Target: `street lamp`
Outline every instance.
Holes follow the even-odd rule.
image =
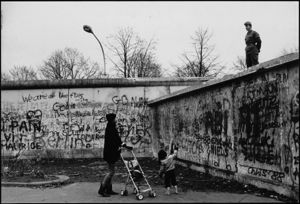
[[[102,45],[100,41],[94,33],[91,27],[87,25],[84,25],[83,27],[84,31],[85,31],[89,33],[93,34],[94,38],[95,37],[99,44],[101,48],[103,56],[104,66],[104,76],[106,76],[106,64],[104,50]]]

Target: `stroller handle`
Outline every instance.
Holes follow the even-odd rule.
[[[118,149],[123,150],[125,149],[131,151],[133,150],[133,147],[125,145],[123,146],[122,146]]]

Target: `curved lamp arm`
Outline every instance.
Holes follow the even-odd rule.
[[[100,41],[94,33],[91,27],[87,25],[84,25],[83,27],[84,31],[85,31],[89,33],[93,34],[94,38],[95,37],[99,44],[101,48],[103,56],[104,68],[104,74],[106,77],[106,66],[105,55],[103,47]]]

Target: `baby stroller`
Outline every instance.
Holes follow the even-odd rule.
[[[149,197],[156,197],[156,193],[153,190],[148,182],[140,165],[133,151],[133,149],[134,148],[126,146],[128,147],[122,147],[121,150],[121,155],[122,161],[123,161],[128,172],[128,176],[126,181],[124,190],[123,191],[122,189],[120,194],[123,196],[127,196],[128,195],[127,186],[131,183],[132,183],[134,188],[134,193],[136,194],[136,198],[137,200],[141,200],[145,197],[141,194],[149,191]],[[133,159],[129,160],[125,158],[125,152],[129,152],[132,157],[133,155]],[[143,190],[140,189],[143,180],[145,180],[147,188]]]

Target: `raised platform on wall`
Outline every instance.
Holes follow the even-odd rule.
[[[299,53],[293,53],[254,66],[243,72],[216,80],[212,80],[202,84],[184,89],[149,101],[148,105],[151,109],[151,113],[153,124],[151,131],[153,140],[152,145],[155,156],[162,145],[169,146],[172,142],[179,146],[178,158],[182,164],[186,163],[193,169],[207,172],[213,175],[235,179],[244,183],[250,183],[256,186],[272,190],[299,200],[299,142]]]

